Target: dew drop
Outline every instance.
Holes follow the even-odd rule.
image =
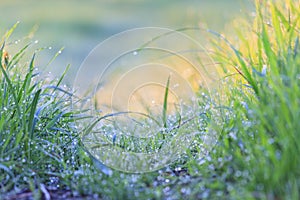
[[[175,83],[173,87],[175,88],[179,87],[179,86],[178,82],[176,85]]]

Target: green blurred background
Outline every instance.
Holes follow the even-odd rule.
[[[38,30],[34,33],[33,41],[38,40],[37,47],[52,47],[41,53],[38,65],[41,65],[51,58],[61,47],[65,47],[63,52],[46,70],[58,74],[62,72],[67,64],[71,64],[71,69],[69,74],[69,78],[73,76],[88,53],[99,43],[108,37],[112,35],[131,28],[150,26],[170,28],[175,29],[190,26],[199,26],[199,24],[203,24],[210,28],[222,33],[226,25],[236,17],[242,16],[245,11],[251,8],[251,2],[244,0],[140,0],[35,0],[0,0],[0,33],[3,35],[8,28],[18,21],[20,21],[19,27],[13,36],[13,40],[21,39],[34,29]]]

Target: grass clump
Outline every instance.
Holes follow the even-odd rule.
[[[0,193],[6,193],[10,191],[20,192],[25,189],[29,189],[35,192],[36,197],[40,196],[44,190],[40,190],[46,187],[52,187],[59,188],[60,184],[57,180],[64,175],[68,168],[76,165],[74,155],[77,148],[76,141],[76,130],[74,126],[73,114],[70,108],[71,99],[71,95],[67,89],[60,86],[61,79],[57,81],[43,81],[35,67],[35,53],[27,64],[21,64],[22,59],[29,50],[30,42],[17,53],[10,55],[4,50],[9,47],[2,41],[0,52],[0,58],[4,57],[0,66],[1,73],[0,78],[0,154]],[[8,31],[3,40],[6,41],[17,25]]]
[[[228,88],[227,96],[232,107],[232,117],[225,128],[223,135],[223,151],[232,152],[235,165],[243,171],[247,170],[251,177],[248,187],[253,193],[253,197],[273,199],[299,199],[299,169],[300,160],[298,156],[300,152],[298,140],[299,136],[300,94],[300,65],[299,44],[300,12],[299,1],[286,1],[256,1],[256,15],[252,23],[247,27],[243,27],[244,31],[238,28],[238,42],[234,45],[223,37],[219,35],[221,47],[217,52],[217,58],[229,74],[238,74],[238,78],[230,80],[232,88]]]
[[[238,38],[230,40],[215,32],[217,46],[213,55],[223,68],[224,72],[222,99],[223,105],[215,105],[211,107],[221,107],[222,118],[225,123],[215,124],[215,130],[220,130],[220,137],[210,152],[204,158],[201,146],[203,139],[193,140],[183,156],[171,165],[155,172],[140,174],[123,173],[118,171],[110,171],[101,163],[84,153],[74,121],[80,119],[75,111],[71,111],[70,100],[72,94],[60,87],[61,79],[55,82],[40,81],[34,66],[35,55],[25,67],[20,60],[27,50],[28,45],[11,57],[4,56],[1,66],[0,90],[0,192],[7,197],[12,193],[31,191],[37,199],[48,195],[55,196],[54,191],[62,191],[62,195],[110,199],[299,199],[300,183],[300,174],[298,169],[300,164],[300,151],[298,139],[300,135],[300,99],[300,46],[299,42],[300,20],[300,3],[292,0],[274,1],[256,0],[256,15],[236,30]],[[209,110],[199,120],[203,121],[204,126],[211,126],[210,121],[214,118],[209,114],[212,108],[205,105],[198,105]],[[112,145],[123,144],[123,138],[108,137]],[[167,129],[166,104],[162,113],[162,125]],[[3,41],[0,56],[4,55],[5,44]],[[206,132],[202,125],[198,130]],[[168,90],[164,96],[166,103]],[[154,152],[156,145],[150,150]],[[137,152],[143,152],[142,148]]]

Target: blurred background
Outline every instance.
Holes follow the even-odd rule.
[[[44,51],[40,53],[38,64],[41,66],[53,57],[58,52],[61,47],[66,47],[53,63],[45,70],[50,71],[54,74],[60,74],[68,64],[72,64],[68,75],[69,79],[74,75],[80,66],[84,59],[93,48],[102,41],[112,35],[128,29],[149,26],[162,27],[174,29],[193,26],[196,27],[200,24],[220,32],[224,32],[227,24],[235,18],[242,15],[247,9],[251,9],[251,3],[246,0],[143,0],[55,0],[0,0],[0,32],[2,36],[5,31],[18,21],[21,22],[12,37],[12,41],[21,39],[34,31],[33,41],[39,41],[35,47],[47,47]]]

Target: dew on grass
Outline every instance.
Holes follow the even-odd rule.
[[[145,46],[145,39],[157,38],[157,33],[170,33],[169,30],[159,29],[153,35],[137,34],[142,38],[133,38],[136,44],[142,42],[135,47],[130,47],[130,51],[126,51],[112,56],[113,62],[103,63],[95,62],[95,68],[100,69],[102,65],[105,70],[95,74],[91,77],[80,77],[86,75],[93,63],[83,64],[75,82],[75,88],[81,88],[83,82],[88,82],[87,86],[82,93],[78,90],[77,94],[84,99],[88,96],[93,100],[84,102],[84,108],[90,109],[94,115],[95,124],[83,138],[83,144],[89,152],[104,164],[115,169],[128,172],[147,172],[157,170],[181,158],[181,154],[192,144],[194,136],[200,133],[206,134],[208,138],[213,131],[206,125],[202,125],[210,119],[201,119],[198,109],[198,101],[203,101],[203,107],[205,112],[211,111],[213,106],[209,90],[215,86],[213,78],[204,72],[198,62],[194,63],[195,54],[181,56],[173,51],[166,51],[166,44],[170,49],[175,48],[177,52],[185,52],[193,47],[203,49],[197,43],[180,33],[174,32],[175,36],[182,42],[178,47],[175,41],[162,41],[156,39]],[[100,44],[99,49],[95,49],[96,57],[93,57],[93,53],[88,57],[97,60],[103,51]],[[203,96],[199,98],[195,91],[202,92]],[[93,92],[90,96],[86,94],[87,88]],[[209,54],[203,53],[202,58],[209,58]],[[210,113],[213,120],[219,116]],[[211,141],[205,148],[215,145]],[[94,78],[98,80],[97,85],[93,82]],[[98,116],[98,110],[101,110],[101,117]],[[200,141],[204,144],[208,139]]]
[[[211,163],[208,167],[209,170],[214,171],[215,170],[215,166],[212,164]]]
[[[216,196],[222,197],[223,195],[223,191],[217,191],[216,194]]]
[[[181,171],[183,169],[181,167],[177,167],[176,166],[175,171]]]
[[[201,196],[201,198],[206,199],[208,198],[210,194],[210,190],[209,189],[205,189]]]
[[[236,133],[232,132],[231,131],[228,135],[230,138],[236,141],[237,139]]]
[[[238,170],[238,171],[235,172],[234,176],[238,178],[242,176],[242,172]]]
[[[210,105],[208,103],[204,108],[204,110],[209,110],[210,109]]]
[[[173,88],[175,88],[179,87],[179,84],[177,83],[173,85]]]
[[[170,192],[171,190],[171,188],[169,187],[165,187],[163,190],[164,193],[166,194]]]
[[[269,144],[272,144],[276,141],[272,138],[270,138],[268,141]]]
[[[245,161],[248,162],[252,159],[251,158],[250,156],[246,156]]]
[[[281,159],[281,151],[280,150],[276,150],[275,153],[275,155],[278,161],[279,160]]]
[[[211,160],[212,162],[212,158],[210,156],[206,156],[206,160],[210,162]]]
[[[180,192],[181,190],[181,194],[182,193],[185,195],[190,195],[191,193],[191,189],[189,188],[181,188]]]

